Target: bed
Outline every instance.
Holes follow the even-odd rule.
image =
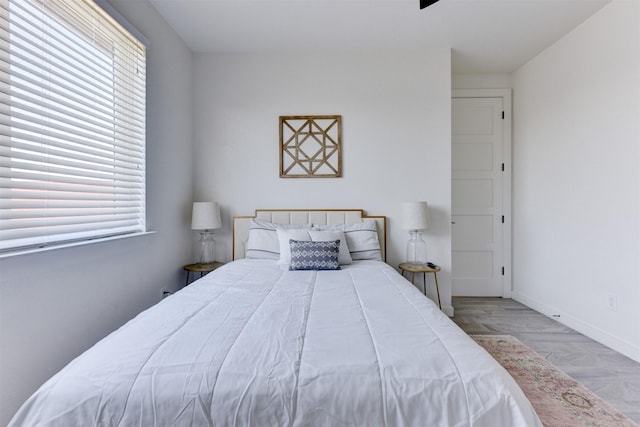
[[[438,309],[436,305],[384,261],[386,254],[386,217],[367,217],[362,210],[257,210],[255,215],[233,218],[233,260],[143,312],[92,347],[47,381],[22,407],[9,425],[14,426],[461,426],[537,426],[541,424],[527,399],[506,371]]]

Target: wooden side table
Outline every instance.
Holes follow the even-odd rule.
[[[439,266],[435,265],[432,267],[426,264],[422,263],[409,262],[407,263],[401,263],[399,266],[402,275],[404,276],[405,272],[411,273],[411,282],[415,285],[414,281],[416,273],[423,273],[423,292],[426,297],[426,284],[427,286],[426,275],[428,273],[433,273],[435,281],[436,288],[439,308],[442,309],[438,282],[437,274],[441,269]]]
[[[208,263],[198,263],[186,265],[182,268],[187,272],[185,286],[189,284],[190,273],[192,272],[196,273],[200,273],[200,277],[224,265],[224,263],[215,261]]]

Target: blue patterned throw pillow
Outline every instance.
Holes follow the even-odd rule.
[[[290,239],[291,259],[289,270],[339,270],[340,267],[338,259],[340,240],[330,241],[299,241]]]

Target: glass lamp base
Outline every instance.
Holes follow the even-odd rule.
[[[407,251],[406,258],[407,262],[422,263],[427,263],[427,256],[426,243],[418,230],[411,230],[410,233],[410,238],[407,244]]]
[[[212,232],[203,231],[200,232],[199,251],[198,263],[202,264],[214,262],[215,243]]]

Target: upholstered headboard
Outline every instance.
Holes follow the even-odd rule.
[[[253,218],[278,224],[312,224],[331,225],[350,224],[360,222],[366,219],[375,220],[377,225],[378,238],[380,243],[382,254],[382,259],[386,261],[386,216],[365,216],[363,209],[328,209],[324,210],[312,209],[307,210],[297,209],[286,210],[284,209],[257,209],[254,216],[237,216],[233,218],[232,243],[232,252],[233,260],[244,258],[249,233],[250,221]]]

